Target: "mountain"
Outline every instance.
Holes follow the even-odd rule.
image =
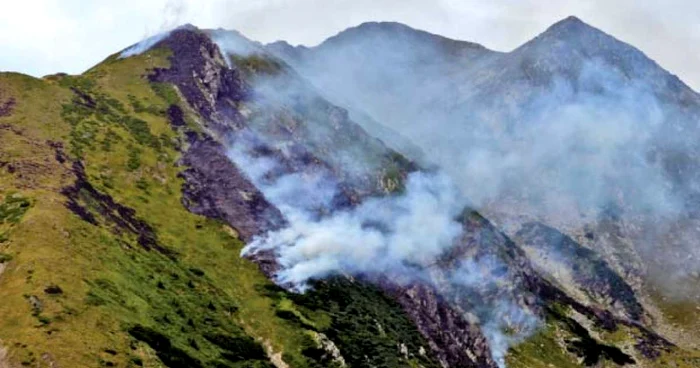
[[[386,122],[410,118],[407,109],[395,108],[415,99],[415,86],[419,85],[424,96],[437,96],[443,93],[443,83],[434,79],[432,74],[438,74],[446,80],[463,70],[465,65],[498,54],[477,44],[453,40],[425,32],[414,30],[402,24],[386,22],[376,23],[371,22],[349,29],[325,41],[314,49],[301,46],[295,48],[283,41],[277,42],[266,46],[269,51],[285,60],[308,79],[330,99],[350,109],[350,113],[364,128],[390,145],[415,154],[413,158],[420,158],[424,154],[398,126],[390,125]],[[385,106],[385,111],[364,111],[364,106]],[[392,93],[379,93],[389,86]],[[354,86],[349,88],[342,87],[348,82]],[[362,93],[347,93],[350,91],[365,91]]]
[[[292,47],[280,42],[268,45],[268,49],[289,63],[314,85],[350,109],[359,109],[417,144],[424,154],[419,161],[438,165],[450,174],[479,211],[489,218],[524,250],[535,268],[579,300],[635,314],[640,302],[644,310],[642,320],[651,321],[661,330],[676,325],[675,340],[694,347],[697,337],[678,330],[694,331],[697,321],[686,312],[697,303],[697,226],[696,219],[698,94],[640,51],[572,16],[551,26],[536,38],[509,52],[495,52],[467,42],[452,41],[452,49],[444,49],[439,41],[426,41],[426,32],[384,23],[368,23],[343,32],[314,48]],[[590,292],[595,278],[614,273],[625,279],[627,290]],[[613,272],[597,270],[594,277],[585,270],[601,261]],[[636,296],[638,300],[621,309],[623,294]],[[401,81],[386,83],[380,78],[386,74]],[[454,49],[470,50],[456,59]],[[682,328],[677,325],[680,315],[685,322]]]
[[[650,261],[637,239],[693,231],[694,159],[693,122],[697,94],[634,49],[575,19],[567,19],[512,53],[495,52],[473,43],[452,40],[394,23],[371,23],[352,28],[313,48],[259,44],[234,31],[199,29],[189,24],[145,40],[112,55],[82,75],[55,74],[38,79],[14,73],[0,73],[0,315],[0,367],[38,366],[59,367],[464,367],[697,366],[695,301],[653,288]],[[628,204],[630,183],[614,179],[631,174],[670,191],[685,205],[664,210],[655,198]],[[581,214],[594,213],[595,220],[570,215],[564,223],[533,197],[554,186],[553,199],[580,200]],[[571,186],[593,171],[625,200],[611,201],[607,193],[585,198]],[[583,165],[590,156],[596,165],[576,174],[537,146],[560,139],[568,160]],[[601,107],[619,106],[611,134],[574,135],[598,127]],[[644,166],[636,160],[639,137],[629,131],[664,139],[644,141]],[[680,236],[662,243],[676,255],[689,238]],[[626,109],[652,101],[660,107],[631,114]],[[519,174],[547,173],[548,187]],[[648,162],[662,162],[663,176],[651,176]],[[505,166],[476,168],[474,162],[493,164],[511,155]],[[557,122],[565,117],[577,130],[567,131]],[[523,188],[501,191],[509,182],[519,182]],[[603,71],[589,76],[589,60]],[[511,195],[496,202],[487,192]],[[533,159],[528,162],[512,159],[517,153]],[[644,196],[658,187],[640,186]],[[683,134],[656,134],[682,128]],[[602,160],[627,151],[616,161]]]

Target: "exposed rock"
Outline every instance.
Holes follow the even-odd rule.
[[[48,286],[44,289],[44,293],[48,294],[49,295],[59,295],[63,294],[63,290],[57,285],[53,284]]]
[[[27,297],[27,300],[30,305],[32,309],[34,314],[38,314],[42,312],[43,310],[43,304],[40,299],[36,296],[35,295],[31,295]]]
[[[60,368],[60,365],[56,361],[53,355],[49,353],[43,353],[42,355],[41,353],[41,358],[46,364],[48,368]]]
[[[274,352],[274,348],[272,346],[269,341],[264,341],[263,346],[268,356],[273,365],[277,368],[289,368],[289,366],[283,359],[281,352]]]
[[[529,223],[524,225],[516,235],[521,243],[542,251],[549,255],[547,262],[550,266],[558,262],[563,262],[565,267],[572,270],[574,280],[580,288],[587,290],[589,294],[598,296],[599,302],[608,299],[607,307],[612,307],[617,301],[623,306],[623,313],[633,320],[638,321],[643,317],[643,308],[636,298],[634,290],[603,260],[598,257],[594,252],[581,246],[572,239],[553,228],[539,223]]]
[[[170,105],[166,111],[168,119],[174,129],[182,127],[186,125],[184,118],[184,114],[181,108],[177,105]]]
[[[95,99],[89,94],[78,88],[72,87],[70,89],[75,95],[73,102],[78,105],[91,110],[95,109],[97,106]]]
[[[265,199],[263,195],[236,167],[226,155],[225,149],[217,142],[210,138],[204,138],[194,142],[187,151],[182,160],[182,164],[187,167],[180,175],[185,181],[183,188],[183,203],[191,212],[224,221],[232,226],[244,241],[250,240],[254,235],[259,235],[268,230],[279,228],[284,222],[281,213]]]
[[[381,285],[396,299],[416,325],[421,333],[426,339],[442,365],[446,367],[497,367],[490,355],[488,344],[478,325],[471,323],[465,319],[463,314],[444,301],[429,286],[418,284],[407,286],[400,286],[386,283]]]
[[[61,142],[54,141],[48,140],[46,143],[49,147],[53,148],[55,153],[55,159],[57,162],[62,164],[65,163],[68,159],[67,155],[66,155],[64,150],[63,143]]]
[[[14,368],[14,366],[10,364],[8,354],[8,349],[2,345],[2,341],[0,339],[0,368]]]
[[[625,353],[617,347],[603,344],[598,341],[590,335],[589,331],[573,318],[565,316],[559,315],[557,317],[562,320],[567,326],[570,332],[574,334],[575,338],[566,342],[568,351],[575,354],[581,358],[585,366],[591,366],[598,365],[603,359],[610,360],[619,365],[636,364],[635,360],[629,355]]]
[[[206,131],[200,134],[185,130],[189,145],[180,163],[186,167],[181,174],[185,181],[183,188],[183,203],[191,212],[224,221],[236,230],[243,241],[285,225],[282,215],[229,159],[221,142],[234,142],[245,132],[252,129],[284,148],[284,152],[263,142],[255,146],[254,155],[274,158],[282,168],[275,175],[290,173],[327,172],[342,190],[333,204],[334,209],[352,206],[368,196],[383,194],[387,188],[399,187],[399,181],[379,175],[362,177],[358,180],[345,172],[341,164],[332,160],[333,150],[344,145],[343,140],[365,142],[368,151],[374,151],[376,143],[348,118],[347,111],[337,108],[317,97],[303,93],[292,96],[296,110],[287,106],[266,106],[266,111],[241,113],[240,106],[250,101],[253,92],[241,73],[227,67],[219,50],[204,33],[190,29],[178,29],[161,43],[173,50],[170,69],[158,69],[149,77],[152,81],[174,83],[188,104],[204,119]],[[572,308],[593,321],[595,325],[607,330],[614,330],[620,323],[640,330],[639,350],[651,356],[670,347],[670,343],[635,321],[617,317],[608,311],[582,304],[539,275],[523,250],[478,213],[466,211],[463,220],[465,233],[434,267],[437,275],[435,285],[414,284],[406,285],[383,279],[378,282],[385,291],[396,299],[416,325],[441,363],[447,367],[496,367],[487,341],[477,322],[489,310],[473,311],[475,295],[481,305],[494,305],[501,300],[507,300],[542,317],[548,313],[547,306],[555,302]],[[492,271],[500,276],[508,286],[497,290],[462,290],[459,285],[440,283],[440,275],[445,275],[463,260],[494,258],[503,265]],[[310,118],[304,114],[303,109],[324,112],[316,118],[329,126],[329,134],[319,141],[314,141],[304,125]],[[611,270],[603,280],[595,278],[586,282],[601,286],[601,292],[610,297],[619,288],[629,291],[623,282],[613,278]],[[277,268],[275,253],[257,253],[254,259],[268,276],[273,276]],[[621,304],[633,319],[639,319],[641,308],[633,299],[624,297]],[[174,129],[182,129],[182,111],[167,111]],[[400,176],[418,168],[408,161],[401,165]],[[392,151],[380,147],[379,153],[389,155]],[[445,300],[438,295],[445,294],[453,296],[452,300]]]
[[[153,82],[169,82],[176,86],[190,105],[200,114],[208,128],[220,135],[224,135],[233,127],[240,127],[242,118],[237,109],[232,108],[237,102],[242,101],[249,92],[249,88],[244,82],[236,70],[227,68],[224,60],[218,48],[206,34],[195,29],[187,28],[178,28],[156,46],[164,46],[172,50],[171,65],[169,69],[157,69],[148,77]]]
[[[323,350],[329,355],[329,359],[321,359],[324,361],[328,360],[335,363],[341,367],[345,367],[346,363],[340,351],[333,341],[330,340],[327,336],[322,333],[314,333],[313,337],[319,348]]]

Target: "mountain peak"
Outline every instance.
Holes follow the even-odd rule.
[[[571,15],[559,21],[553,25],[551,26],[554,27],[576,27],[585,26],[590,27],[590,26],[579,18],[573,15]]]
[[[331,37],[324,41],[321,45],[339,43],[360,39],[364,39],[370,36],[370,38],[381,37],[385,37],[425,35],[430,35],[429,33],[411,28],[410,26],[396,22],[378,22],[372,21],[370,22],[365,22],[353,27],[348,28]]]
[[[599,57],[606,58],[612,55],[624,55],[633,59],[637,62],[648,61],[643,53],[625,42],[621,41],[599,29],[588,24],[574,16],[569,16],[551,26],[535,38],[516,49],[514,53],[522,53],[553,56],[557,59],[576,57]]]
[[[374,31],[405,31],[416,30],[405,24],[397,22],[391,22],[385,21],[379,22],[373,21],[369,21],[359,24],[358,26],[350,28],[351,29],[365,30]]]
[[[382,44],[386,46],[400,44],[421,48],[439,47],[453,54],[469,53],[475,50],[484,51],[488,51],[485,47],[479,44],[465,41],[452,39],[423,30],[417,29],[405,24],[397,22],[373,22],[365,22],[353,27],[348,28],[329,38],[316,47],[323,49],[328,47],[332,48],[344,45],[373,44],[378,45]]]
[[[563,38],[578,37],[585,35],[605,35],[605,33],[598,29],[586,23],[576,16],[570,16],[550,26],[541,36],[554,36],[561,39]]]

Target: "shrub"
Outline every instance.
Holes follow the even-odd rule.
[[[139,149],[134,147],[130,147],[129,155],[127,163],[127,169],[130,171],[134,171],[140,168],[141,164],[140,154],[140,150]]]
[[[0,253],[0,264],[6,263],[11,261],[14,258],[10,255],[5,253]],[[0,235],[1,238],[3,236],[1,235]],[[0,241],[1,243],[1,239]]]
[[[224,334],[220,334],[206,334],[204,337],[209,341],[224,350],[221,355],[227,360],[234,362],[245,360],[267,360],[267,355],[262,346],[250,337],[246,336],[236,337]]]
[[[147,344],[155,351],[157,356],[166,366],[173,367],[189,367],[194,368],[203,367],[202,363],[198,360],[190,355],[185,351],[177,347],[173,346],[169,338],[163,334],[151,328],[140,325],[136,325],[128,329],[128,333],[134,338]]]
[[[7,223],[14,224],[18,223],[31,206],[31,200],[16,194],[6,195],[4,202],[0,203],[0,224]]]
[[[180,101],[179,97],[173,86],[169,84],[165,83],[151,83],[151,87],[157,95],[163,99],[168,105],[175,104],[179,103]]]
[[[48,286],[44,289],[44,291],[45,293],[51,295],[59,295],[63,294],[63,291],[58,285],[52,284]]]

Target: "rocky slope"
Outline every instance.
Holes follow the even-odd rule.
[[[293,47],[283,42],[268,45],[268,49],[291,64],[320,89],[331,91],[352,110],[354,105],[417,144],[427,161],[439,164],[461,183],[477,209],[496,223],[523,250],[535,269],[583,304],[596,305],[664,332],[682,346],[697,347],[697,312],[690,311],[698,305],[697,275],[696,179],[699,95],[640,51],[574,17],[568,17],[512,52],[495,52],[467,42],[450,41],[451,49],[444,49],[438,36],[388,23],[370,23],[345,31],[314,48]],[[403,82],[365,88],[383,74],[401,77]],[[460,57],[454,58],[455,50],[464,50]]]
[[[285,266],[273,250],[240,258],[242,246],[267,233],[284,228],[292,221],[266,184],[289,177],[320,178],[336,189],[321,201],[308,201],[326,186],[314,186],[296,200],[318,219],[349,211],[374,198],[401,197],[411,174],[429,170],[395,151],[354,122],[366,102],[369,115],[377,106],[323,86],[302,66],[291,48],[281,59],[236,33],[181,27],[124,53],[115,54],[81,76],[55,75],[39,79],[8,73],[0,75],[0,273],[0,366],[333,367],[494,367],[505,364],[514,367],[641,365],[645,366],[693,366],[698,359],[665,331],[658,331],[653,314],[636,285],[606,253],[596,253],[589,243],[598,238],[611,243],[620,221],[599,222],[586,242],[540,222],[499,228],[471,207],[459,215],[460,236],[430,264],[406,264],[409,269],[428,277],[404,279],[381,273],[336,274],[313,282],[306,293],[295,293],[289,284],[274,285],[278,271]],[[404,65],[431,58],[437,48],[446,59],[412,66],[413,74],[426,69],[424,93],[435,100],[446,85],[429,77],[443,72],[455,81],[470,64],[498,63],[502,56],[477,45],[449,40],[392,23],[389,27],[402,47],[392,50],[393,62]],[[415,87],[400,68],[393,75],[366,68],[370,79],[382,75],[382,83],[399,89]],[[387,30],[384,24],[350,30],[351,41],[386,42],[369,36]],[[272,162],[259,177],[234,157],[240,149],[253,162]],[[466,264],[477,264],[476,283],[459,279]],[[403,46],[422,44],[416,59],[406,59]],[[407,148],[390,130],[383,130],[392,147]],[[386,94],[387,104],[412,97],[398,92]],[[346,47],[342,36],[328,41],[328,47]],[[384,115],[363,119],[363,124],[377,124]],[[540,259],[554,252],[561,260]],[[377,90],[360,83],[351,88]],[[393,128],[411,139],[410,131]],[[349,104],[351,112],[335,104]],[[347,65],[336,60],[340,71]]]

